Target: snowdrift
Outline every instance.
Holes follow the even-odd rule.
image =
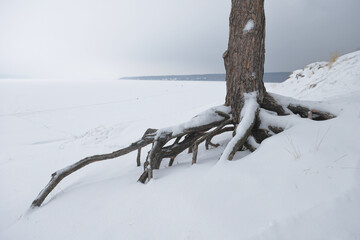
[[[271,84],[271,91],[284,95],[289,95],[296,98],[314,100],[322,100],[345,94],[352,94],[360,90],[360,51],[358,51],[338,57],[335,62],[318,62],[310,64],[303,69],[297,70],[292,72],[287,80],[280,84]]]
[[[360,133],[360,51],[341,56],[333,63],[315,63],[292,73],[287,81],[281,84],[266,84],[268,91],[301,99],[321,101],[339,114],[337,118],[318,122],[305,120],[281,133],[264,141],[254,153],[238,152],[232,162],[217,161],[232,135],[221,135],[214,139],[221,146],[206,151],[203,145],[199,146],[198,163],[191,166],[191,155],[184,153],[177,157],[173,167],[168,168],[165,163],[159,171],[155,171],[154,179],[145,186],[136,182],[143,169],[136,167],[136,153],[87,167],[60,183],[42,207],[34,210],[28,210],[31,202],[48,180],[51,173],[86,156],[115,150],[138,138],[149,127],[159,128],[184,122],[198,113],[212,106],[221,105],[225,96],[225,82],[106,81],[98,82],[64,82],[48,80],[0,80],[0,235],[0,239],[278,239],[360,239],[360,231],[358,225],[360,221],[360,151],[358,137]]]

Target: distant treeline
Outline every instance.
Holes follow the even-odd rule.
[[[119,79],[134,80],[158,80],[179,81],[225,81],[225,74],[200,74],[198,75],[173,75],[151,76],[147,76],[129,77],[125,77]],[[285,81],[288,77],[290,73],[288,72],[273,72],[269,73],[264,73],[264,82],[281,82]]]

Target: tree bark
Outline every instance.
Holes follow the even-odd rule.
[[[248,93],[257,91],[258,103],[261,104],[263,100],[266,91],[263,82],[265,54],[265,23],[264,0],[232,0],[232,6],[230,16],[230,27],[228,48],[223,55],[226,72],[226,87],[227,91],[225,105],[231,106],[234,122],[239,123],[239,116],[244,103],[244,93]]]

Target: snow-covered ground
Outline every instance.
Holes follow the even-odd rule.
[[[337,118],[326,121],[313,121],[306,119],[282,133],[265,140],[255,153],[238,152],[231,163],[217,161],[232,135],[228,133],[214,139],[222,145],[218,148],[206,151],[203,145],[199,148],[198,163],[191,166],[191,155],[184,153],[177,158],[173,167],[167,168],[165,162],[152,181],[145,185],[136,182],[143,169],[136,167],[136,153],[107,161],[90,165],[65,179],[50,195],[42,207],[28,210],[32,201],[49,180],[51,173],[90,155],[111,152],[139,138],[148,127],[159,128],[183,122],[204,110],[223,103],[225,94],[225,82],[127,81],[112,80],[79,82],[73,81],[39,80],[0,80],[0,239],[277,239],[360,239],[360,51],[340,57],[334,64],[320,63],[311,64],[303,70],[294,71],[289,80],[281,84],[267,84],[267,90],[301,99],[323,101],[339,114]],[[146,153],[143,149],[143,162]]]

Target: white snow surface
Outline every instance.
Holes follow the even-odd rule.
[[[61,182],[49,196],[42,207],[30,210],[31,202],[50,179],[50,174],[87,156],[116,150],[139,138],[148,127],[159,128],[185,122],[202,111],[222,104],[225,96],[225,82],[133,81],[106,80],[102,81],[70,82],[47,80],[0,80],[0,239],[241,239],[274,239],[278,240],[299,239],[360,239],[360,150],[359,146],[360,126],[360,52],[355,52],[341,57],[330,66],[325,63],[315,63],[293,73],[287,81],[281,84],[265,84],[269,91],[303,100],[317,100],[321,106],[328,106],[338,114],[337,118],[326,121],[312,121],[308,119],[299,119],[294,115],[281,117],[283,124],[287,126],[287,130],[264,141],[254,153],[238,152],[232,161],[225,164],[217,164],[223,150],[231,138],[231,133],[219,135],[212,140],[221,146],[206,151],[203,145],[199,146],[198,163],[191,166],[191,154],[183,153],[176,158],[173,167],[168,167],[165,159],[160,170],[154,172],[154,179],[145,185],[136,182],[142,171],[142,167],[136,167],[136,152],[119,158],[92,164],[71,175]],[[274,120],[272,114],[263,110],[259,113],[269,121]],[[149,147],[142,152],[143,163]],[[305,77],[296,77],[300,73]]]

